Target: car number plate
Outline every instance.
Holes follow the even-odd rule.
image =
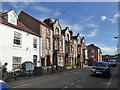
[[[96,74],[102,74],[102,72],[97,71]]]

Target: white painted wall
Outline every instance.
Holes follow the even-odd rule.
[[[6,61],[8,63],[8,67],[7,65],[8,70],[12,70],[12,62],[13,56],[22,57],[22,63],[26,61],[32,61],[33,63],[33,55],[37,55],[37,61],[38,61],[41,59],[39,58],[41,54],[39,52],[39,37],[26,32],[22,31],[6,25],[2,24],[0,24],[0,60],[2,63],[3,65]],[[22,34],[22,45],[20,46],[14,46],[13,42],[14,36],[14,31],[18,32]],[[33,46],[33,38],[37,38],[37,49],[34,49]],[[37,64],[37,66],[40,66],[40,64]],[[28,50],[25,49],[29,48],[28,49]],[[42,50],[41,48],[40,50]]]

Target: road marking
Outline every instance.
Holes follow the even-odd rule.
[[[66,85],[64,88],[68,88]]]
[[[83,80],[85,79],[84,77]]]
[[[115,69],[109,82],[110,83],[108,83],[106,88],[109,88],[110,85],[114,75],[116,70],[116,67]]]
[[[79,82],[80,82],[80,80],[76,81]]]
[[[71,86],[75,84],[76,83],[73,83],[69,85],[71,85]]]

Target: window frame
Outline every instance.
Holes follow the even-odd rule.
[[[55,40],[55,50],[58,50],[58,40]]]
[[[12,66],[13,70],[18,68],[14,68],[15,66],[13,65],[17,65],[17,67],[20,67],[22,63],[22,57],[19,57],[13,56],[12,61]],[[17,58],[17,62],[13,61]],[[18,59],[19,59],[19,60],[18,61]],[[19,63],[19,61],[20,61],[20,62]]]
[[[38,45],[37,47],[38,42],[37,38],[33,38],[33,48],[37,49]],[[36,43],[35,44],[35,42],[36,42]]]
[[[22,34],[18,32],[14,31],[14,35],[13,44],[19,46],[23,45],[22,44]],[[16,42],[19,41],[19,43]],[[17,37],[18,36],[20,37]]]
[[[47,47],[45,48],[50,49],[50,38],[47,38]],[[49,43],[48,44],[48,42],[49,42]]]
[[[50,35],[50,30],[51,29],[47,28],[47,35]]]
[[[62,45],[63,47],[61,39],[60,42],[60,50],[62,50]]]
[[[55,33],[58,37],[59,33],[59,29],[57,27],[55,30]]]

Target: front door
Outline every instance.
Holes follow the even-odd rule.
[[[37,67],[37,55],[33,55],[33,61],[34,67]]]

